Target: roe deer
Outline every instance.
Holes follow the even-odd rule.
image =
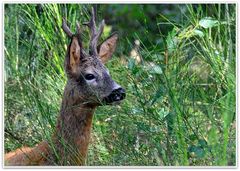
[[[64,65],[66,74],[68,79],[65,88],[60,113],[55,131],[50,142],[43,141],[33,148],[25,147],[21,148],[9,153],[5,154],[5,165],[15,166],[38,165],[84,165],[87,154],[91,128],[93,115],[94,111],[97,106],[118,103],[125,98],[125,90],[114,81],[113,81],[104,65],[111,57],[116,47],[116,43],[118,38],[118,34],[113,34],[97,47],[98,40],[103,31],[104,25],[104,20],[102,21],[98,30],[97,31],[95,20],[95,12],[92,7],[90,23],[85,24],[90,28],[91,34],[89,50],[89,53],[85,52],[82,46],[80,28],[79,24],[77,22],[77,33],[74,35],[67,25],[65,19],[63,19],[62,27],[64,31],[71,40],[71,42],[68,47]]]

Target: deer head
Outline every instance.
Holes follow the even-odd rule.
[[[86,24],[90,29],[91,35],[89,49],[88,53],[83,49],[81,37],[81,32],[79,24],[77,22],[76,33],[74,35],[67,25],[66,21],[67,20],[63,19],[62,27],[64,31],[71,40],[67,50],[65,61],[65,71],[67,75],[68,79],[67,85],[65,90],[75,103],[78,102],[84,103],[88,105],[92,105],[96,106],[106,104],[113,104],[119,102],[125,98],[125,90],[114,81],[112,79],[107,69],[104,65],[112,56],[112,55],[115,50],[118,37],[118,34],[113,34],[99,45],[98,46],[98,41],[103,31],[104,25],[104,21],[103,19],[98,30],[96,26],[95,16],[95,12],[92,7],[90,22]]]

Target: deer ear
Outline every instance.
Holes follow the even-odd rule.
[[[77,71],[77,69],[80,63],[81,53],[81,48],[77,37],[73,37],[71,44],[70,43],[69,59],[68,63],[69,65],[68,69],[70,69],[72,73],[76,73]]]
[[[111,59],[112,55],[114,52],[116,48],[117,38],[118,40],[118,36],[116,33],[112,35],[100,44],[97,49],[98,49],[98,53],[101,60],[104,64],[110,59]]]

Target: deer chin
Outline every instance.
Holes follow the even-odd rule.
[[[117,105],[121,104],[122,100],[116,101],[110,101],[106,99],[108,98],[104,98],[101,104],[101,106],[106,105]]]

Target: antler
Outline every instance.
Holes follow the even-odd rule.
[[[79,23],[77,21],[76,26],[77,34],[80,35],[81,33],[81,31]]]
[[[90,28],[91,33],[91,37],[89,51],[90,54],[93,55],[97,56],[98,55],[97,50],[97,45],[99,38],[101,35],[103,31],[104,25],[105,23],[103,19],[101,22],[98,30],[97,32],[96,21],[95,10],[92,6],[91,15],[91,17],[90,22],[83,24],[86,25]],[[62,28],[67,35],[68,37],[72,38],[74,34],[72,33],[70,29],[67,25],[66,20],[64,17],[62,23]],[[80,28],[79,23],[76,24],[77,33],[80,37]]]
[[[98,56],[96,55],[98,54],[97,51],[97,45],[99,38],[101,35],[103,31],[104,25],[105,24],[104,20],[102,20],[98,31],[97,32],[96,24],[96,20],[95,11],[93,7],[92,8],[91,15],[92,13],[91,19],[89,23],[85,23],[85,25],[86,25],[90,28],[91,32],[90,49],[90,54]]]
[[[73,34],[70,29],[67,25],[66,20],[64,17],[62,23],[62,28],[67,35],[67,36],[71,38],[73,35]]]

